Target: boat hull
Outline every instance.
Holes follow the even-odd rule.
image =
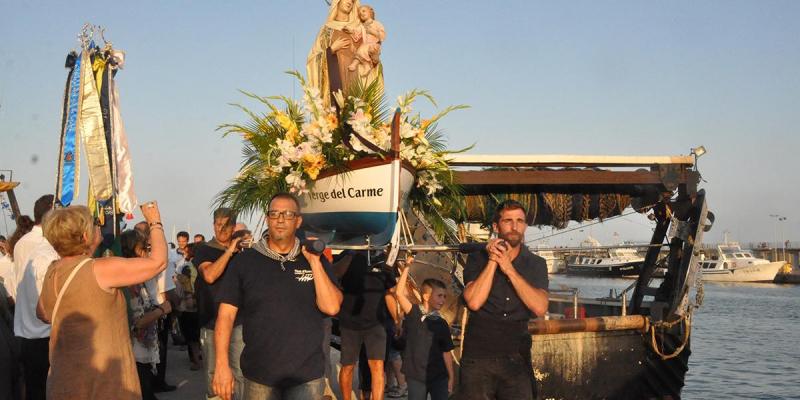
[[[569,275],[596,277],[611,277],[634,276],[638,275],[641,271],[643,261],[634,261],[636,262],[631,262],[615,264],[584,265],[580,264],[574,264],[568,263],[566,267],[566,273]]]
[[[773,282],[778,272],[785,263],[781,261],[761,264],[756,264],[732,269],[710,270],[702,270],[702,280],[716,282]]]
[[[323,173],[300,199],[303,216],[303,223],[301,228],[307,236],[315,236],[329,244],[340,245],[358,245],[369,244],[382,247],[390,242],[396,225],[398,212],[407,202],[408,194],[414,182],[415,172],[399,160],[366,159],[355,162],[348,168],[347,172],[337,173]]]
[[[664,361],[649,348],[650,334],[630,330],[607,332],[586,332],[534,335],[531,352],[538,399],[680,399],[691,351],[688,344],[677,357]],[[661,337],[665,352],[672,352],[681,342],[671,331]]]

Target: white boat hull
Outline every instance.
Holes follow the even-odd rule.
[[[403,165],[400,160],[368,160],[370,165],[355,168],[346,172],[319,178],[300,199],[303,216],[303,228],[307,235],[314,235],[329,244],[370,244],[378,246],[387,244],[391,239],[397,220],[397,212],[404,207],[415,178],[413,171]]]
[[[778,272],[785,263],[781,261],[761,264],[756,264],[730,269],[708,269],[702,270],[702,281],[723,282],[772,282]]]

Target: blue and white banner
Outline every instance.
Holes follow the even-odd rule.
[[[63,206],[69,206],[77,195],[80,163],[79,162],[79,142],[77,124],[79,120],[81,97],[81,66],[82,58],[79,54],[76,59],[69,76],[69,82],[66,94],[64,111],[65,115],[62,131],[61,150],[59,165],[57,199]]]

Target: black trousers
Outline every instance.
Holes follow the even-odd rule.
[[[457,397],[458,400],[529,400],[535,398],[530,358],[526,359],[520,355],[511,355],[502,357],[482,359],[461,359],[460,380]]]
[[[49,367],[49,336],[48,338],[32,339],[20,338],[23,373],[25,382],[26,400],[45,400],[46,396],[46,384]]]
[[[158,321],[159,358],[159,364],[157,364],[157,372],[154,383],[154,386],[158,387],[166,385],[165,376],[166,378],[167,358],[167,346],[173,320],[173,313],[169,313],[164,319]]]
[[[140,387],[141,391],[143,400],[157,400],[154,393],[153,383],[154,377],[152,372],[152,368],[150,364],[145,364],[136,362],[138,377],[139,375]]]

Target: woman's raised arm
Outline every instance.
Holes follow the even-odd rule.
[[[149,237],[150,251],[147,257],[135,258],[110,257],[96,259],[94,263],[94,272],[99,286],[105,290],[128,286],[146,281],[164,270],[167,264],[167,252],[166,241],[158,207],[155,202],[148,202],[141,206],[143,215],[149,227]]]

